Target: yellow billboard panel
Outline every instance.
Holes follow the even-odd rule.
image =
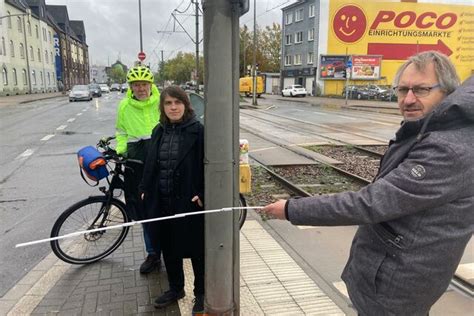
[[[328,48],[327,54],[369,55],[382,55],[382,76],[390,84],[397,69],[408,57],[422,51],[435,50],[442,52],[447,55],[455,65],[462,81],[474,73],[474,5],[456,5],[417,3],[350,0],[331,0],[329,9]]]

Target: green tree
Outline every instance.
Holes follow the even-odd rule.
[[[253,38],[253,32],[249,31],[248,27],[245,24],[240,30],[240,72],[241,76],[246,75],[247,66],[253,64],[253,54],[255,49],[256,55],[256,61],[259,66],[259,71],[264,72],[279,72],[280,68],[280,62],[281,58],[280,54],[281,48],[281,26],[277,23],[273,23],[273,26],[266,26],[263,30],[257,29],[257,45],[254,49]]]
[[[112,82],[117,83],[124,83],[126,80],[126,74],[122,67],[120,65],[116,65],[110,70],[110,74],[109,75]]]
[[[176,83],[184,83],[191,80],[191,76],[196,67],[195,54],[179,52],[174,58],[167,60],[164,64],[163,75],[163,79],[172,81]],[[201,55],[200,60],[199,81],[201,85],[203,81],[203,75],[204,69],[202,56]]]

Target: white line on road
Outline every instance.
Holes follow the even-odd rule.
[[[63,130],[68,126],[66,125],[62,125],[60,126],[55,130]]]
[[[42,141],[46,141],[54,137],[56,135],[52,134],[50,134],[45,136],[40,140]]]
[[[75,118],[71,118],[66,121],[70,123],[75,121]]]
[[[80,116],[83,115],[81,114],[83,113],[79,113],[75,115]]]
[[[87,108],[86,108],[81,111],[83,112],[87,111]]]
[[[328,115],[330,114],[319,112],[313,112],[315,114],[322,115],[325,116],[323,115]]]
[[[18,155],[15,159],[16,160],[24,158],[26,158],[32,155],[34,151],[33,149],[26,149],[22,154]]]

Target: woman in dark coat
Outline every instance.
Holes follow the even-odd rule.
[[[187,94],[180,88],[176,86],[170,86],[163,90],[160,97],[160,123],[153,131],[141,186],[143,200],[148,218],[160,217],[202,210],[203,205],[204,181],[204,127],[196,119]],[[175,302],[185,296],[184,283],[183,258],[191,258],[195,278],[194,285],[195,303],[193,309],[194,313],[203,311],[204,289],[204,215],[199,215],[151,223],[149,225],[153,240],[158,241],[161,245],[169,283],[169,290],[155,300],[154,307],[163,308]]]

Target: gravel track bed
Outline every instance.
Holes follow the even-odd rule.
[[[372,146],[358,146],[375,152],[376,152],[382,155],[385,154],[386,151],[388,147],[387,145],[374,145]]]
[[[378,170],[380,159],[369,154],[363,153],[360,151],[351,147],[345,146],[308,146],[306,148],[314,151],[342,162],[342,164],[337,165],[337,167],[344,170],[357,175],[368,180],[372,180],[376,175]]]

